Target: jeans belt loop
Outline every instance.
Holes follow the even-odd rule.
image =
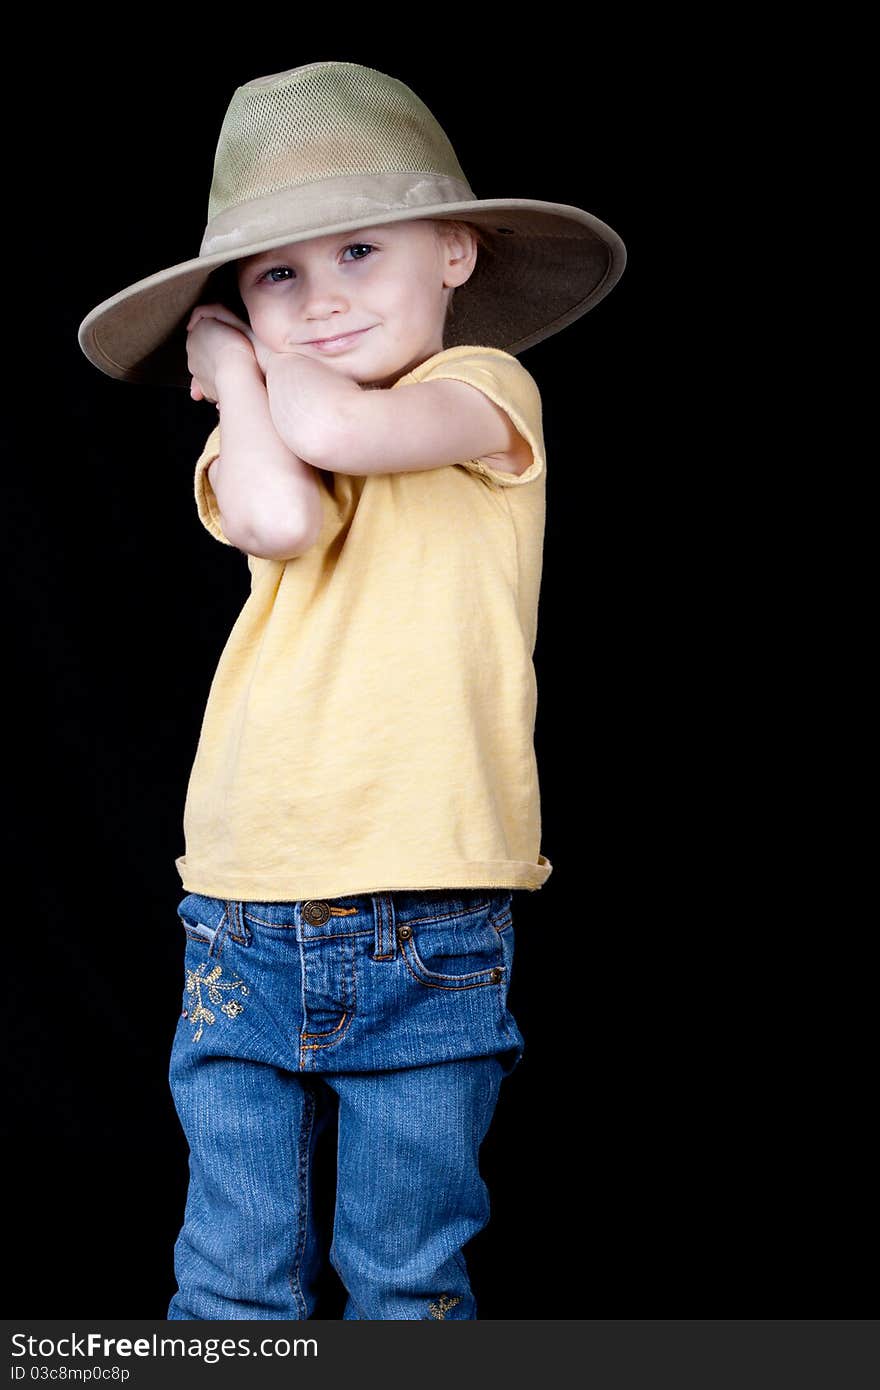
[[[373,959],[379,961],[393,961],[396,956],[397,945],[396,940],[396,914],[392,895],[388,893],[370,895],[373,905],[375,933]]]
[[[230,924],[228,933],[231,938],[240,944],[249,945],[252,938],[252,933],[244,919],[243,908],[243,902],[236,900],[226,900],[226,906]]]

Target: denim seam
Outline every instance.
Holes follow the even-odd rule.
[[[344,1023],[345,1027],[337,1038],[331,1042],[319,1043],[301,1044],[300,1049],[301,1054],[323,1050],[329,1050],[339,1045],[350,1029],[351,1023],[354,1017],[354,1012],[344,1015],[339,1027]],[[313,1034],[305,1034],[302,1036],[322,1036]]]
[[[412,925],[461,919],[482,913],[492,906],[491,902],[487,901],[468,906],[465,911],[451,911],[428,916],[406,917],[400,916],[398,920],[400,924]]]
[[[311,1031],[303,1030],[301,1037],[330,1037],[339,1031],[339,1030],[351,1015],[347,1009],[343,1014],[341,1019],[334,1028],[322,1031]]]
[[[324,933],[318,933],[314,935],[305,935],[303,938],[305,942],[332,940],[351,938],[372,934],[371,929],[362,929],[328,934]],[[271,930],[282,930],[282,927],[278,924],[267,923],[262,925]]]
[[[297,1234],[296,1260],[293,1273],[289,1282],[297,1309],[304,1319],[309,1315],[303,1291],[300,1272],[308,1231],[309,1204],[308,1173],[311,1137],[317,1101],[311,1091],[306,1091],[305,1096],[304,1113],[299,1132],[299,1147],[297,1173],[298,1193],[298,1202],[297,1206],[299,1223]]]

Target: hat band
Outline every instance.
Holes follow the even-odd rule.
[[[217,215],[207,226],[199,252],[201,257],[227,252],[286,235],[292,240],[315,236],[340,224],[350,224],[360,216],[371,219],[386,213],[392,214],[469,201],[478,201],[467,183],[452,177],[432,174],[409,173],[336,177],[282,189],[270,195],[238,204]]]

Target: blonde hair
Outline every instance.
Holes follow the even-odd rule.
[[[442,219],[436,218],[431,220],[436,232],[440,236],[451,230],[456,232],[469,231],[474,237],[480,249],[491,250],[491,244],[483,228],[476,223],[460,219]]]

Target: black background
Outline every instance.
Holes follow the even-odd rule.
[[[168,1054],[179,1011],[184,938],[176,915],[185,789],[214,668],[249,587],[245,557],[213,540],[196,519],[192,468],[217,414],[181,391],[133,386],[102,375],[79,351],[76,328],[92,306],[141,277],[198,254],[219,127],[234,88],[253,77],[329,57],[364,63],[401,77],[424,99],[448,134],[477,197],[535,197],[588,208],[623,236],[629,259],[622,280],[590,314],[522,356],[543,394],[548,511],[537,662],[543,841],[554,871],[542,891],[515,894],[516,958],[509,999],[527,1044],[481,1153],[493,1217],[467,1251],[482,1319],[618,1317],[624,1312],[778,1311],[799,1294],[858,1294],[856,1267],[839,1261],[841,1213],[854,1196],[829,1158],[828,1131],[844,1121],[843,1102],[827,1074],[816,1010],[799,986],[804,956],[797,925],[742,881],[770,851],[749,835],[747,793],[730,769],[751,697],[711,644],[721,617],[705,580],[721,505],[708,448],[704,475],[683,477],[678,445],[701,349],[677,322],[675,263],[658,259],[652,228],[678,148],[657,139],[668,96],[651,81],[652,53],[601,20],[472,41],[467,16],[430,14],[422,47],[372,11],[340,10],[309,35],[297,14],[240,18],[228,37],[201,21],[137,34],[137,43],[68,59],[60,42],[41,56],[43,104],[58,121],[49,140],[23,131],[28,195],[6,247],[7,290],[28,348],[6,417],[7,823],[7,939],[3,1051],[9,1067],[5,1236],[15,1275],[6,1306],[14,1315],[162,1318],[173,1290],[172,1247],[183,1216],[187,1151],[167,1085]],[[322,1150],[321,1202],[331,1218],[333,1139]],[[318,1316],[339,1317],[344,1295],[330,1272]]]

